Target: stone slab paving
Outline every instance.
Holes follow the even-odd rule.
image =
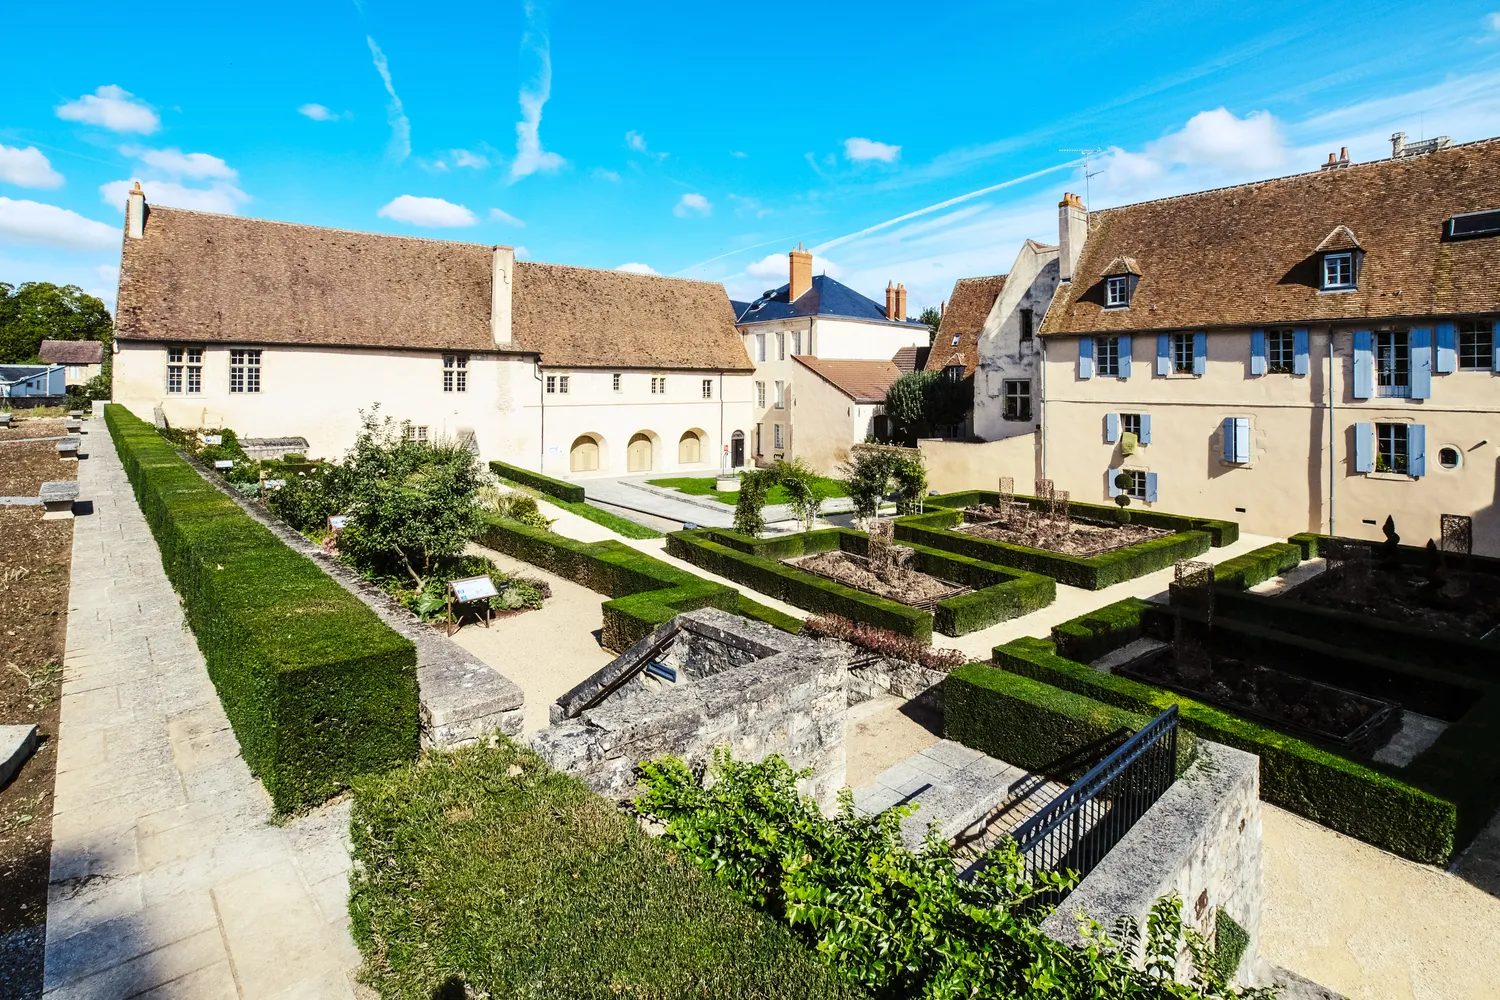
[[[44,984],[48,1000],[152,998],[351,998],[370,995],[350,978],[360,958],[348,932],[348,802],[336,803],[279,826],[270,824],[270,801],[239,755],[238,746],[113,447],[107,441],[79,466],[80,480],[95,500],[94,513],[75,522],[56,786]]]

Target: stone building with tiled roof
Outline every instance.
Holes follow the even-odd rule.
[[[101,341],[83,340],[66,340],[44,339],[39,346],[38,355],[43,364],[64,366],[66,385],[83,385],[102,372],[103,352],[104,345]]]
[[[1500,138],[1364,163],[1333,161],[1318,171],[1089,213],[1074,195],[1059,205],[1062,281],[1039,332],[1044,345],[1041,461],[1044,474],[1079,500],[1108,501],[1122,472],[1132,502],[1240,521],[1247,531],[1282,536],[1307,529],[1376,539],[1388,514],[1408,542],[1439,536],[1439,514],[1470,515],[1476,551],[1500,555],[1500,519],[1495,486],[1500,466],[1500,170]]]
[[[148,206],[138,190],[129,197],[116,322],[115,399],[147,419],[159,408],[174,426],[230,426],[246,437],[305,437],[314,456],[337,457],[356,438],[361,410],[373,407],[406,425],[412,437],[471,439],[483,459],[499,459],[558,476],[699,470],[711,475],[725,461],[743,464],[751,421],[752,373],[728,298],[719,284],[515,260],[511,248],[337,230]]]
[[[798,455],[817,468],[832,472],[848,455],[851,446],[873,439],[885,440],[888,435],[883,405],[889,388],[904,372],[895,360],[833,359],[798,355],[793,359],[802,371],[797,381],[796,417],[803,426],[816,428],[816,433],[805,433],[800,437]]]

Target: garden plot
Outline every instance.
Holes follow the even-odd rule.
[[[964,509],[964,524],[954,530],[982,538],[1082,557],[1094,556],[1172,534],[1169,530],[1131,523],[1122,524],[1095,522],[1068,516],[1045,516],[1023,504],[994,505],[980,504]]]
[[[1348,562],[1334,571],[1322,573],[1284,592],[1281,598],[1319,607],[1367,615],[1386,622],[1398,623],[1477,639],[1486,636],[1500,626],[1500,577],[1492,573],[1464,570],[1457,559],[1447,567]]]
[[[970,592],[972,588],[921,571],[913,567],[917,554],[914,550],[891,544],[890,521],[873,524],[869,537],[867,556],[839,549],[785,560],[787,564],[879,597],[898,601],[914,608],[931,611],[939,601]]]

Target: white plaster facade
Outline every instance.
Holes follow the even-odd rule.
[[[804,435],[797,455],[825,474],[836,474],[840,463],[847,459],[852,446],[866,441],[875,434],[875,417],[884,413],[883,403],[859,402],[829,382],[804,369],[802,373],[799,393],[795,401],[795,418],[799,426],[817,429]]]
[[[975,373],[972,433],[983,442],[1034,434],[1039,424],[1041,392],[1038,378],[1041,349],[1037,333],[1059,283],[1059,249],[1026,240],[1009,272],[1006,282],[985,322],[978,341],[979,362]],[[1006,381],[1024,380],[1030,385],[1031,419],[1027,420],[1006,416]]]

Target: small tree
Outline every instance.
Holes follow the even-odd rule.
[[[925,461],[915,449],[866,444],[853,447],[848,460],[841,464],[842,482],[853,503],[857,520],[863,525],[878,515],[880,500],[894,489],[899,491],[898,514],[914,513],[926,489]]]
[[[764,531],[765,525],[762,514],[769,492],[776,482],[777,474],[773,468],[747,470],[740,475],[740,488],[734,516],[734,529],[744,534],[757,538]]]
[[[935,307],[929,306],[923,309],[918,321],[928,326],[930,330],[929,341],[930,346],[934,344],[939,328],[942,317],[942,311]]]
[[[790,498],[790,505],[804,531],[812,529],[821,513],[823,498],[817,488],[819,476],[803,459],[797,458],[790,461],[778,461],[773,468],[778,484],[784,487]]]
[[[926,434],[930,424],[932,398],[937,377],[934,373],[922,370],[902,374],[888,389],[884,405],[885,414],[890,422],[890,432],[892,439],[914,442],[917,438]]]

